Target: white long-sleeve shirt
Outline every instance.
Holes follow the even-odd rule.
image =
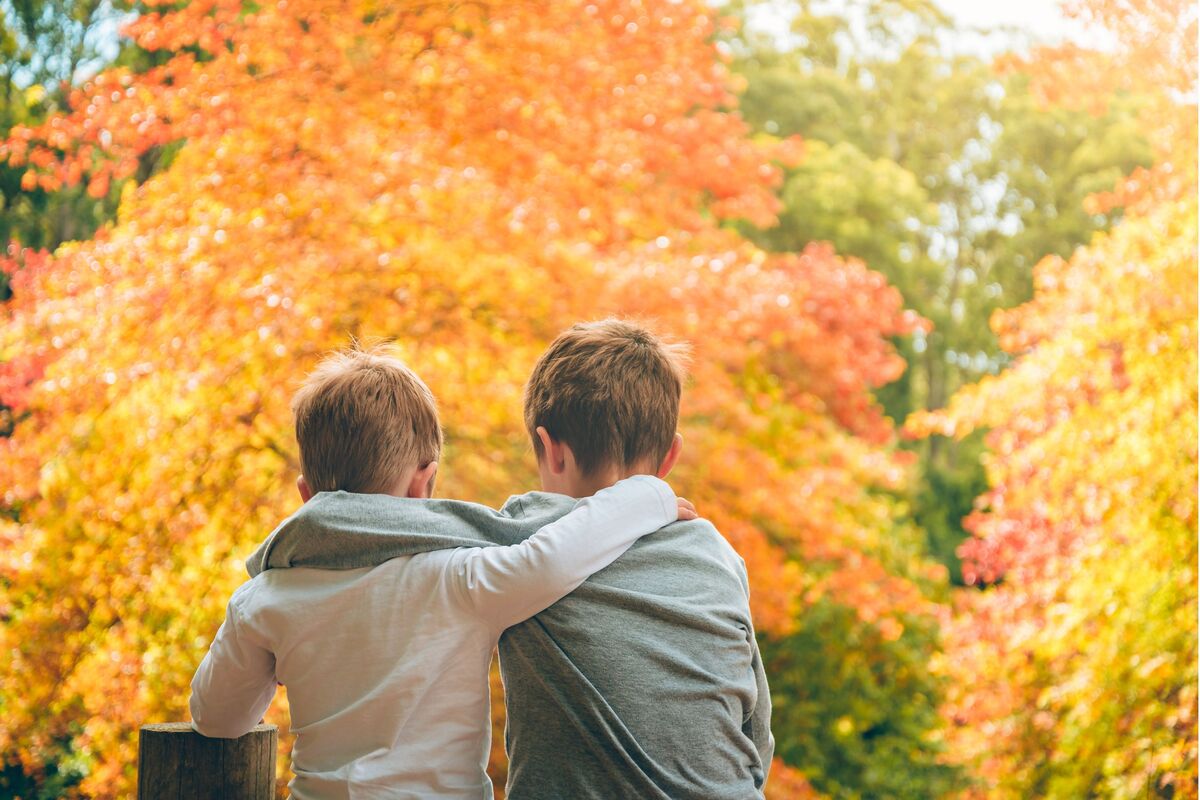
[[[193,679],[190,706],[194,728],[206,736],[233,738],[248,732],[261,718],[275,694],[277,681],[287,686],[294,734],[292,796],[298,800],[317,798],[492,798],[492,786],[485,772],[490,745],[488,672],[491,655],[503,630],[541,611],[618,558],[636,539],[677,519],[676,495],[663,481],[645,475],[632,477],[579,502],[571,512],[516,546],[438,550],[391,560],[373,568],[336,571],[302,568],[266,571],[234,591],[225,620]]]

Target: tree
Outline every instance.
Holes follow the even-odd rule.
[[[1066,259],[1052,254],[1037,264],[1033,300],[993,318],[993,326],[1014,361],[1005,372],[959,391],[946,410],[912,419],[914,431],[961,435],[983,428],[987,433],[989,489],[968,524],[975,537],[963,548],[969,580],[1000,583],[981,593],[965,594],[950,628],[944,670],[955,689],[948,704],[952,750],[983,777],[980,796],[1103,797],[1196,797],[1197,399],[1196,9],[1179,2],[1110,3],[1098,0],[1080,5],[1079,14],[1110,29],[1119,43],[1115,53],[1097,54],[1071,47],[1043,51],[1027,62],[1014,59],[1008,66],[1029,71],[1032,90],[1040,100],[1101,111],[1117,92],[1136,91],[1146,98],[1144,124],[1157,151],[1154,167],[1136,171],[1115,190],[1088,199],[1089,212],[1104,213],[1117,203],[1125,206],[1124,221]]]
[[[321,354],[354,336],[394,338],[440,399],[448,435],[444,487],[453,495],[496,503],[535,478],[519,416],[522,381],[546,341],[575,320],[617,313],[656,318],[663,331],[694,341],[695,366],[681,424],[693,453],[678,478],[748,561],[756,620],[765,635],[788,636],[801,606],[831,597],[892,641],[937,610],[926,594],[939,573],[919,558],[912,536],[893,537],[891,488],[904,479],[892,428],[870,395],[904,368],[890,341],[924,325],[882,276],[817,244],[790,256],[769,256],[718,223],[724,219],[772,222],[779,163],[795,162],[795,141],[751,141],[712,42],[718,23],[707,4],[601,0],[592,3],[398,4],[304,0],[248,8],[231,0],[152,6],[127,29],[140,48],[169,53],[144,71],[118,65],[73,90],[68,112],[39,127],[14,130],[3,151],[30,184],[55,189],[79,180],[100,196],[157,148],[180,147],[170,166],[141,185],[126,184],[115,224],[14,270],[14,295],[0,339],[3,401],[22,414],[0,462],[3,501],[17,521],[5,525],[0,602],[4,610],[0,751],[32,773],[67,756],[87,772],[78,792],[99,797],[129,792],[138,724],[183,715],[187,681],[222,615],[224,598],[244,578],[239,560],[291,507],[296,460],[287,405],[290,389]],[[779,784],[805,785],[781,764]]]
[[[40,123],[63,107],[66,91],[80,77],[99,68],[116,54],[104,52],[104,28],[115,24],[122,10],[100,0],[30,0],[0,3],[0,135],[6,136],[14,126]],[[88,236],[115,211],[116,197],[88,197],[78,186],[57,193],[22,185],[23,169],[0,164],[0,243],[15,240],[33,248],[52,248],[64,240]]]
[[[773,722],[779,755],[786,763],[798,766],[811,787],[830,797],[878,797],[922,799],[952,795],[965,786],[960,770],[945,761],[946,754],[938,739],[938,702],[944,695],[943,679],[928,670],[931,649],[939,634],[935,620],[918,614],[906,619],[900,636],[887,635],[879,626],[863,624],[853,608],[824,598],[803,609],[791,634],[767,640],[763,650],[774,699]],[[779,798],[795,797],[792,792],[779,792]]]
[[[900,379],[875,391],[889,416],[900,422],[915,411],[941,408],[958,386],[999,370],[1009,359],[985,322],[995,310],[1018,305],[1031,297],[1033,263],[1050,252],[1064,257],[1120,216],[1117,205],[1102,214],[1084,209],[1085,196],[1112,186],[1121,175],[1151,162],[1151,150],[1137,122],[1138,98],[1132,95],[1094,115],[1084,110],[1038,106],[1023,74],[999,75],[986,58],[952,49],[961,34],[933,2],[861,1],[833,6],[804,2],[793,3],[790,37],[743,34],[731,44],[740,57],[734,66],[747,82],[740,104],[750,124],[763,133],[804,136],[809,157],[785,173],[779,226],[746,234],[766,250],[795,251],[811,241],[830,241],[840,253],[861,258],[899,289],[908,305],[933,323],[932,331],[895,342],[910,367]],[[909,445],[919,454],[918,476],[907,493],[914,520],[926,533],[931,551],[961,580],[955,551],[965,535],[960,522],[985,486],[979,435],[955,443],[934,435]]]

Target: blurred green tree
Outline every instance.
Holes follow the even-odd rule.
[[[766,250],[795,251],[812,241],[825,241],[886,275],[912,308],[934,323],[933,331],[895,342],[909,366],[903,377],[875,392],[887,414],[900,423],[915,411],[941,408],[959,387],[1001,369],[1009,361],[987,323],[993,312],[1023,303],[1031,297],[1033,265],[1046,254],[1066,256],[1120,218],[1120,209],[1092,214],[1083,207],[1086,196],[1112,187],[1122,175],[1151,162],[1151,147],[1137,125],[1138,97],[1125,97],[1098,112],[1036,105],[1024,75],[1001,76],[986,58],[956,45],[963,35],[932,0],[862,0],[834,5],[805,1],[771,5],[774,14],[791,14],[789,35],[763,32],[752,23],[758,4],[734,4],[731,8],[752,21],[731,42],[736,69],[745,80],[740,109],[755,130],[774,136],[802,135],[808,143],[808,158],[788,173],[780,194],[785,206],[777,227],[759,232],[744,225],[743,232]],[[926,532],[930,551],[962,581],[956,549],[965,537],[961,521],[985,486],[980,434],[955,442],[936,436],[909,445],[919,454],[918,476],[909,495],[912,516]]]
[[[15,125],[34,125],[64,107],[66,95],[70,87],[117,56],[115,29],[123,11],[105,0],[3,0],[0,4],[0,136],[6,136]],[[41,188],[21,185],[24,170],[6,164],[0,164],[0,243],[16,240],[29,247],[52,249],[63,241],[87,237],[103,222],[111,218],[115,210],[115,194],[100,198],[90,197],[78,186],[51,192]],[[0,295],[7,296],[7,280],[0,276]]]
[[[941,682],[928,671],[929,642],[937,637],[929,618],[909,617],[903,634],[894,640],[881,634],[878,627],[861,624],[852,608],[824,600],[807,607],[794,633],[764,642],[773,699],[773,719],[779,757],[800,769],[812,786],[830,797],[881,797],[917,800],[948,795],[964,787],[961,771],[942,763],[943,749],[934,733],[939,728],[938,705],[943,694]]]

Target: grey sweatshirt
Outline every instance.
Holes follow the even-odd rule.
[[[507,707],[508,796],[514,800],[657,798],[664,800],[730,800],[761,798],[774,746],[770,730],[770,697],[752,626],[744,562],[708,521],[677,522],[641,539],[618,560],[551,607],[506,631],[498,646]],[[537,492],[510,498],[500,512],[473,503],[332,492],[319,494],[282,523],[246,562],[251,576],[270,568],[305,567],[348,569],[376,565],[391,558],[437,549],[515,544],[571,510],[575,502],[567,496]]]

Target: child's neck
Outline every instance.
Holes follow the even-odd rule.
[[[598,470],[594,473],[586,477],[578,473],[560,475],[554,486],[543,484],[543,491],[560,493],[576,498],[589,497],[625,478],[638,474],[654,475],[652,469],[611,467]]]

